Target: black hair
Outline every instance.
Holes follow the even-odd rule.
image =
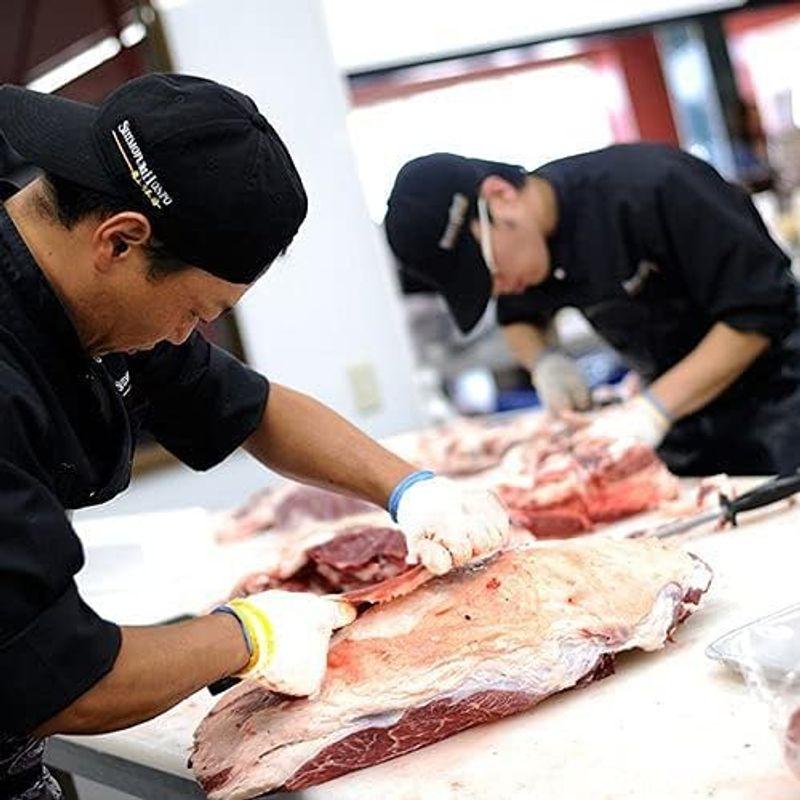
[[[90,188],[85,187],[51,173],[44,173],[42,177],[46,197],[40,197],[39,208],[49,217],[70,231],[78,223],[90,216],[97,216],[103,219],[118,213],[131,210],[131,205],[124,200]],[[148,260],[148,279],[155,281],[166,276],[188,269],[190,265],[170,252],[168,248],[153,236],[143,248]]]

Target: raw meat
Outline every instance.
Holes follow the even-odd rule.
[[[800,780],[800,709],[796,709],[790,716],[786,729],[784,739],[784,754],[787,762],[796,777]]]
[[[677,517],[686,517],[719,506],[721,494],[730,499],[735,499],[737,495],[737,490],[728,474],[721,473],[694,481],[694,485],[687,488],[676,500],[664,504],[662,509],[666,515]]]
[[[397,526],[384,522],[383,518],[373,514],[347,518],[332,526],[323,528],[307,528],[304,533],[273,534],[278,541],[271,542],[270,556],[261,570],[247,575],[235,585],[229,596],[239,597],[273,588],[301,591],[310,591],[321,594],[358,590],[396,576],[408,570],[406,561],[407,551],[405,540]]]
[[[503,421],[467,418],[458,420],[432,430],[421,433],[415,444],[414,451],[408,454],[409,458],[420,466],[450,476],[461,476],[474,474],[498,466],[507,452],[516,445],[529,441],[546,429],[545,419],[539,414],[520,414]]]
[[[512,540],[518,543],[532,533],[538,538],[567,538],[594,530],[599,525],[659,507],[678,495],[678,483],[651,449],[637,442],[573,441],[562,427],[550,426],[554,436],[546,441],[540,436],[524,447],[515,465],[508,464],[504,480],[495,490],[508,508],[514,528]],[[325,525],[311,522],[296,530],[273,532],[262,569],[239,580],[230,596],[241,596],[274,587],[323,593],[352,591],[401,574],[405,567],[405,547],[401,533],[383,511],[347,518]]]
[[[433,579],[433,575],[420,565],[416,565],[400,573],[377,584],[358,589],[354,589],[344,593],[345,598],[354,604],[382,604],[406,595],[418,588],[429,580]]]
[[[546,451],[539,442],[535,443],[523,457],[523,469],[520,474],[497,487],[498,494],[509,509],[513,523],[525,528],[539,538],[565,538],[593,530],[597,524],[618,520],[643,511],[654,509],[678,495],[679,485],[650,447],[634,441],[577,440],[573,442],[562,442],[559,451]]]
[[[489,488],[502,487],[502,494],[513,513],[513,521],[540,537],[565,537],[592,530],[597,523],[614,520],[652,508],[677,495],[677,482],[648,447],[630,442],[586,441],[575,426],[538,414],[521,414],[502,421],[465,419],[407,438],[405,446],[397,445],[407,459],[423,467]],[[221,541],[235,541],[265,530],[296,530],[317,521],[332,522],[347,516],[377,511],[374,506],[359,500],[296,484],[289,484],[257,494],[240,509],[223,518],[216,536]]]
[[[294,530],[309,522],[334,521],[348,516],[377,511],[376,506],[363,500],[301,484],[287,483],[277,488],[269,488],[254,495],[240,508],[222,518],[216,532],[216,539],[221,542],[237,541],[269,529]]]
[[[407,550],[404,536],[397,528],[383,527],[353,527],[343,531],[330,541],[308,550],[309,566],[328,583],[329,591],[348,591],[370,586],[398,575],[409,568],[406,562]]]
[[[328,673],[320,693],[312,699],[290,699],[276,695],[249,681],[239,685],[220,701],[197,729],[192,762],[197,778],[212,800],[242,800],[281,788],[301,789],[423,747],[471,726],[531,708],[550,695],[612,674],[614,653],[633,648],[657,650],[696,605],[710,582],[710,569],[695,557],[655,541],[600,540],[534,545],[505,552],[477,568],[467,568],[430,581],[407,596],[371,609],[335,637],[330,650]]]

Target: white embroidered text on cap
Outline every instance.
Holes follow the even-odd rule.
[[[155,171],[149,168],[141,149],[132,131],[129,120],[125,119],[112,133],[115,142],[129,169],[132,178],[153,206],[161,210],[162,206],[169,206],[173,201],[172,197],[162,185]]]
[[[448,223],[438,243],[439,247],[445,250],[452,250],[461,231],[469,205],[469,200],[463,193],[456,193],[453,196],[449,210],[448,217]]]

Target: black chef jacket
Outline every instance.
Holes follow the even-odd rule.
[[[800,384],[797,288],[785,253],[773,242],[755,208],[742,190],[724,181],[711,166],[677,149],[652,143],[617,146],[552,162],[532,173],[551,184],[557,197],[559,222],[549,242],[552,269],[546,281],[520,295],[500,296],[496,308],[500,325],[522,322],[545,325],[557,310],[568,305],[579,309],[603,338],[649,383],[685,357],[719,320],[738,330],[765,334],[773,344],[727,391],[700,412],[705,422],[697,429],[699,415],[692,415],[675,426],[662,454],[675,470],[696,475],[715,467],[733,472],[784,468],[783,459],[741,450],[745,464],[730,465],[734,454],[719,453],[717,461],[687,456],[686,447],[724,450],[719,430],[709,428],[709,414],[737,427],[744,422],[752,435],[763,434],[755,417],[736,419],[736,410],[752,412],[796,393]],[[800,464],[800,419],[791,434]],[[770,426],[780,414],[762,423]]]
[[[120,647],[119,627],[99,617],[79,596],[74,579],[84,562],[82,547],[64,511],[107,501],[129,484],[133,440],[143,425],[169,450],[194,469],[206,469],[220,462],[254,431],[262,416],[268,394],[268,381],[195,333],[181,346],[162,344],[149,353],[93,359],[85,355],[70,319],[4,209],[0,205],[0,676],[0,734],[24,734],[71,703],[111,669]]]

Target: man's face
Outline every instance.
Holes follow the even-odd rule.
[[[543,282],[550,273],[550,256],[545,237],[542,232],[538,217],[524,193],[500,178],[493,177],[485,182],[483,197],[488,216],[483,225],[477,219],[470,223],[471,232],[484,253],[493,281],[493,294],[519,294]]]
[[[142,263],[126,270],[116,277],[113,285],[106,287],[106,300],[104,313],[98,316],[96,334],[88,344],[92,356],[116,351],[132,353],[151,349],[160,342],[168,341],[176,345],[183,343],[200,323],[211,322],[232,308],[249,287],[224,281],[196,267],[154,278],[149,276],[146,261],[142,257]]]

